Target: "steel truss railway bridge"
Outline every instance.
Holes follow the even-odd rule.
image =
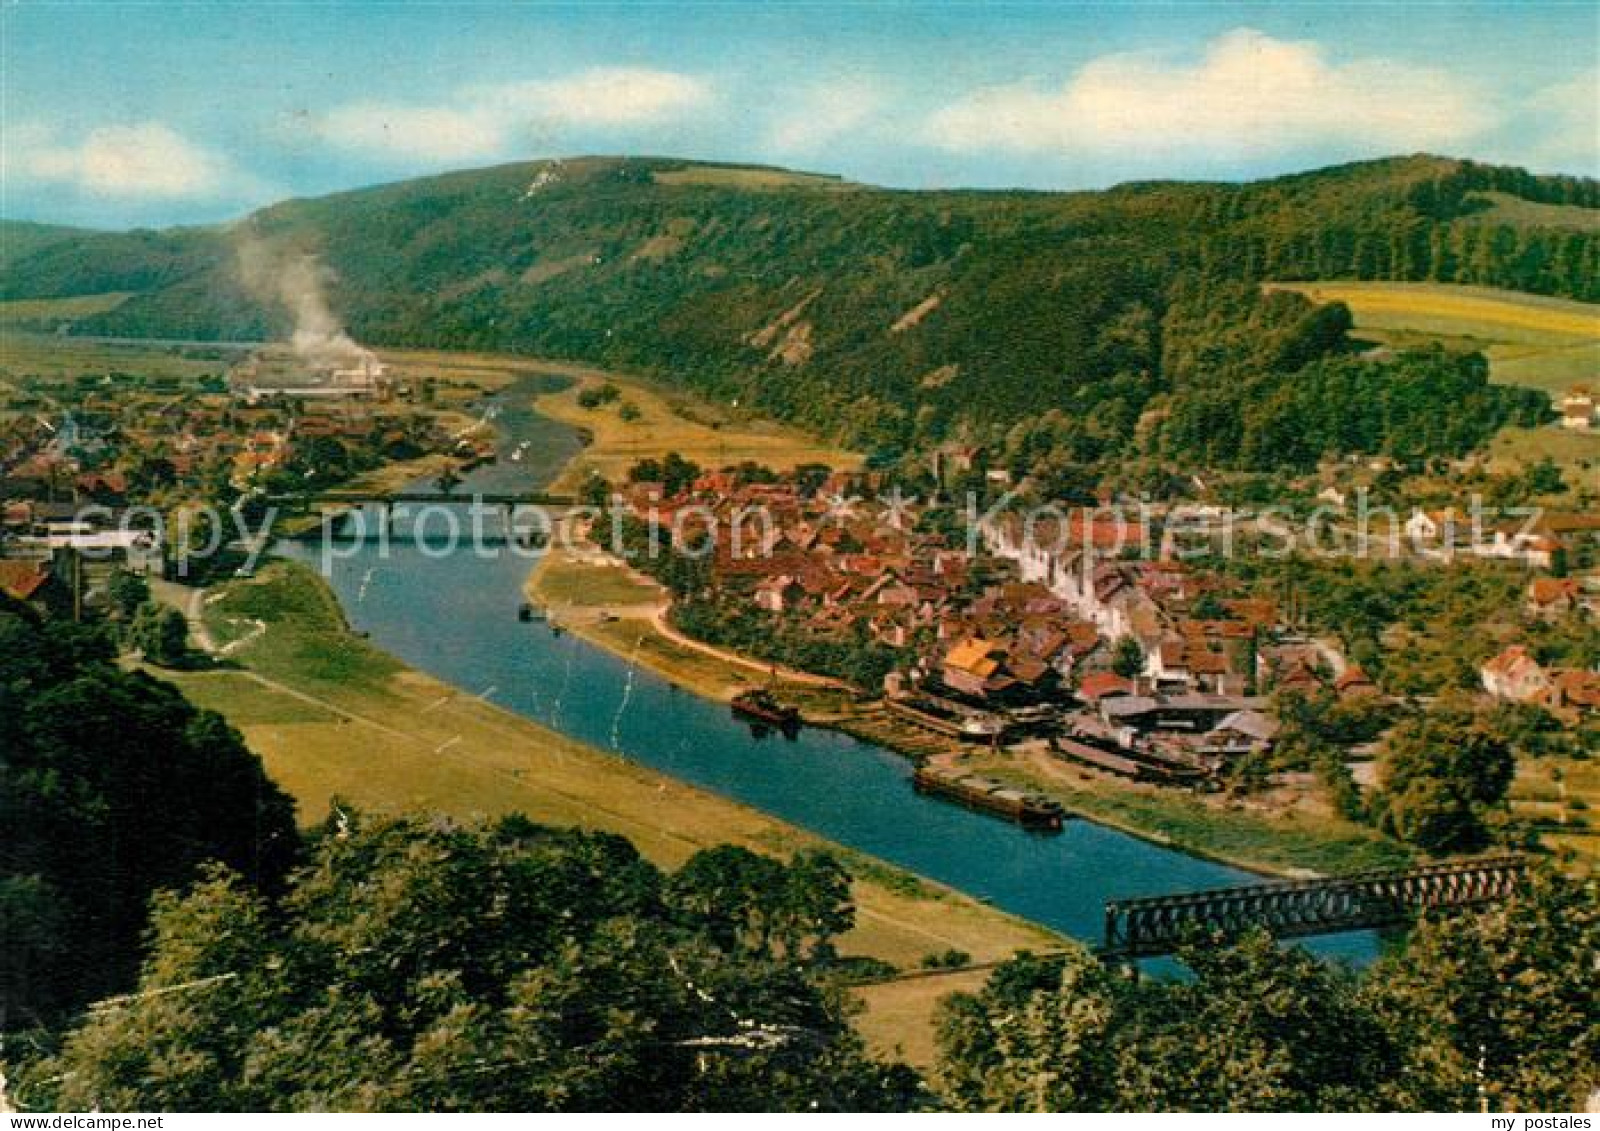
[[[1519,856],[1498,856],[1440,863],[1402,870],[1376,871],[1324,879],[1267,883],[1157,897],[1107,902],[1102,955],[1108,959],[1130,959],[1170,954],[1191,937],[1235,937],[1251,929],[1264,929],[1276,938],[1291,938],[1400,925],[1427,911],[1475,907],[1502,901],[1513,893],[1525,876],[1526,862]]]

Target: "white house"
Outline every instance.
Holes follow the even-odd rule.
[[[1485,690],[1495,697],[1516,702],[1527,702],[1545,693],[1551,686],[1549,674],[1521,645],[1509,647],[1485,663],[1480,670],[1480,677]]]
[[[1578,430],[1588,430],[1594,427],[1600,417],[1600,403],[1592,392],[1585,386],[1578,385],[1569,389],[1558,404],[1561,415],[1561,425],[1566,428]]]

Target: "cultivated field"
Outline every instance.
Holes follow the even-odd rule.
[[[99,340],[42,334],[0,325],[0,379],[34,377],[50,380],[71,380],[83,376],[132,375],[154,380],[174,379],[187,385],[206,377],[221,377],[239,357],[241,347],[218,344],[177,345],[129,340]]]
[[[1566,759],[1539,759],[1520,762],[1510,794],[1512,812],[1519,818],[1540,823],[1540,841],[1554,851],[1572,853],[1572,870],[1592,874],[1600,866],[1600,779],[1600,762],[1592,758],[1581,761]]]
[[[77,318],[105,312],[120,305],[132,296],[133,292],[110,292],[110,293],[46,299],[25,299],[0,301],[0,326],[23,324],[39,324],[55,322],[70,322]]]
[[[1559,393],[1572,384],[1600,379],[1600,306],[1572,301],[1486,288],[1420,283],[1331,282],[1279,284],[1321,302],[1342,301],[1350,308],[1362,337],[1401,347],[1436,340],[1453,347],[1482,350],[1491,362],[1491,376],[1497,381]]]
[[[836,469],[859,467],[861,456],[821,443],[799,431],[768,422],[737,417],[721,409],[673,391],[667,391],[630,378],[590,371],[585,371],[572,387],[537,399],[536,406],[543,414],[586,431],[592,442],[558,479],[558,488],[573,489],[592,471],[612,482],[622,481],[635,462],[675,452],[702,466],[716,468],[751,460],[780,471],[807,463],[821,463]],[[608,380],[621,390],[620,400],[587,410],[577,402],[582,389],[599,387]],[[638,416],[624,420],[621,405],[632,405]]]

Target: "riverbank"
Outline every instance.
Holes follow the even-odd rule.
[[[665,622],[670,596],[652,580],[592,548],[554,549],[531,572],[524,593],[568,630],[697,694],[724,701],[753,684],[769,684],[811,720],[915,758],[946,758],[1059,800],[1073,814],[1158,845],[1262,875],[1297,877],[1402,865],[1410,859],[1402,845],[1305,802],[1278,805],[1238,801],[1129,782],[1050,758],[971,750],[959,742],[934,736],[860,702],[855,695],[819,688],[809,673],[770,671],[766,664],[684,638]],[[726,421],[705,422],[706,406],[692,408],[630,380],[589,371],[568,371],[575,385],[535,400],[537,411],[583,429],[589,441],[557,480],[573,488],[592,470],[618,482],[636,461],[674,451],[718,467],[747,457],[779,467],[841,458],[791,432],[758,430]],[[613,406],[585,410],[578,400],[583,388],[597,388],[608,379],[617,385],[620,399],[638,405],[643,416],[634,426],[623,422]]]
[[[1366,827],[1311,807],[1199,794],[1123,779],[1073,764],[1040,750],[1022,752],[974,750],[962,759],[968,769],[1057,800],[1071,813],[1165,847],[1269,877],[1302,878],[1408,866],[1414,861],[1408,848]]]
[[[1055,949],[1065,944],[1061,936],[865,854],[844,849],[775,818],[574,740],[495,705],[492,688],[473,694],[409,668],[348,630],[336,597],[311,569],[278,560],[251,577],[220,586],[199,604],[207,635],[239,666],[192,672],[160,672],[197,704],[216,710],[242,732],[271,774],[297,800],[302,822],[319,821],[333,799],[371,810],[433,810],[459,817],[521,812],[538,821],[620,833],[661,866],[675,867],[701,848],[729,842],[784,856],[807,846],[835,851],[852,871],[859,923],[841,942],[842,953],[875,958],[902,971],[916,970],[927,955],[956,948],[979,962],[998,961],[1021,949]],[[927,1027],[938,994],[921,986],[925,999],[916,1019],[871,1026],[880,1048],[927,1046]]]
[[[537,412],[581,431],[589,442],[550,487],[556,493],[576,491],[592,472],[613,483],[623,482],[629,469],[637,463],[673,452],[704,467],[718,468],[750,461],[778,470],[788,470],[803,464],[820,463],[839,470],[860,467],[861,455],[819,442],[794,428],[742,416],[730,410],[632,378],[566,366],[558,372],[574,381],[569,387],[538,397],[533,404]],[[615,399],[588,409],[579,401],[585,392],[597,390],[609,383],[619,391]]]
[[[1265,876],[1300,877],[1403,866],[1411,860],[1403,846],[1363,826],[1301,806],[1270,806],[1131,782],[1067,763],[1044,753],[995,752],[932,735],[858,701],[854,695],[821,689],[780,670],[773,688],[815,724],[829,726],[913,758],[936,758],[1056,799],[1073,814],[1161,846]],[[597,554],[554,550],[530,574],[525,593],[568,630],[695,693],[724,701],[753,684],[770,682],[760,661],[718,658],[662,630],[668,594],[652,581]]]
[[[705,698],[724,701],[753,686],[769,686],[785,700],[799,706],[809,720],[834,723],[849,715],[852,695],[828,679],[761,663],[685,638],[664,622],[670,602],[668,593],[653,580],[595,551],[553,547],[530,572],[524,587],[525,596],[564,630],[645,667],[672,683]]]

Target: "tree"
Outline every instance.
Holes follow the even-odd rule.
[[[669,881],[664,892],[666,904],[684,920],[728,950],[744,950],[760,956],[809,961],[828,956],[828,943],[853,925],[854,911],[850,896],[848,875],[829,853],[814,850],[797,854],[789,864],[738,846],[724,845],[698,852]]]
[[[1357,994],[1358,982],[1350,972],[1295,948],[1284,949],[1264,933],[1255,933],[1230,947],[1198,946],[1179,954],[1195,974],[1193,981],[1161,984],[1136,997],[1118,1061],[1119,1099],[1125,1110],[1176,1110],[1317,1111],[1382,1109],[1376,1090],[1397,1072],[1399,1057],[1391,1036]]]
[[[1544,496],[1564,493],[1567,489],[1560,467],[1548,456],[1544,456],[1537,462],[1529,466],[1525,472],[1525,491],[1530,496]]]
[[[606,508],[610,502],[611,488],[606,479],[591,470],[582,482],[578,492],[579,499],[585,505],[601,509]]]
[[[1106,1110],[1116,1106],[1115,1057],[1111,1036],[1122,992],[1109,970],[1085,951],[1075,949],[1060,959],[1039,959],[1025,954],[1000,967],[980,995],[954,994],[941,1001],[936,1021],[939,1056],[936,1079],[945,1097],[960,1111],[1033,1111]]]
[[[1504,798],[1516,769],[1511,747],[1490,715],[1462,699],[1445,699],[1430,706],[1428,710],[1401,723],[1388,735],[1383,753],[1381,807],[1383,826],[1394,835],[1434,853],[1477,851],[1486,845],[1490,837],[1486,816]]]
[[[107,597],[114,614],[123,621],[132,620],[141,605],[150,600],[149,585],[145,578],[120,566],[113,569],[107,581]]]
[[[1194,618],[1202,620],[1213,620],[1226,619],[1228,614],[1226,608],[1214,593],[1205,592],[1196,600],[1192,611]]]
[[[1600,886],[1593,877],[1575,881],[1540,867],[1510,901],[1472,916],[1426,920],[1417,927],[1404,950],[1379,962],[1366,979],[1365,997],[1388,1026],[1406,1035],[1404,1068],[1390,1093],[1392,1106],[1413,1110],[1578,1110],[1600,1081],[1600,1007],[1595,960],[1600,951]]]
[[[814,496],[832,474],[832,469],[826,464],[813,462],[799,465],[793,470],[792,476],[797,492],[806,497]]]
[[[189,883],[207,860],[223,861],[262,890],[276,890],[299,850],[291,800],[266,777],[260,762],[217,714],[193,709],[174,688],[140,673],[119,670],[107,641],[82,627],[40,623],[23,611],[0,610],[0,828],[0,911],[7,1024],[47,1021],[96,997],[126,988],[133,976],[150,896],[155,890]]]
[[[341,807],[276,911],[223,870],[215,871],[186,895],[159,901],[140,991],[119,1008],[95,1011],[35,1073],[57,1106],[221,1110],[901,1110],[925,1102],[913,1072],[872,1059],[845,1022],[840,1001],[787,962],[773,962],[741,942],[685,922],[662,898],[664,877],[619,836],[540,827],[520,818],[460,827],[436,818],[370,819]],[[749,862],[726,853],[714,858],[742,870]]]
[[[129,642],[150,661],[165,666],[173,666],[181,662],[188,654],[188,628],[186,619],[182,613],[169,606],[147,601],[138,608],[129,630]]]
[[[1111,665],[1112,671],[1119,676],[1130,679],[1136,677],[1143,671],[1145,661],[1144,652],[1137,639],[1131,636],[1121,636],[1117,641],[1114,647]]]
[[[1399,1071],[1399,1052],[1374,1010],[1360,999],[1355,976],[1297,949],[1285,950],[1261,932],[1229,945],[1195,945],[1180,953],[1194,978],[1133,983],[1117,975],[1083,950],[1052,959],[1021,957],[999,968],[980,995],[953,995],[940,1010],[937,1080],[952,1105],[965,1110],[1276,1111],[1381,1110],[1380,1090]]]

